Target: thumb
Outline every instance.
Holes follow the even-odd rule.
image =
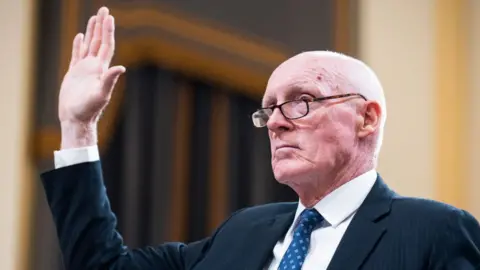
[[[109,68],[104,75],[103,90],[104,91],[106,95],[110,95],[114,88],[119,78],[126,70],[126,68],[122,66],[114,66],[110,68]]]

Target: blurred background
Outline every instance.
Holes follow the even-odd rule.
[[[440,200],[465,209],[480,219],[480,107],[480,0],[296,0],[240,1],[206,0],[200,1],[174,0],[0,0],[1,28],[0,149],[0,270],[63,270],[53,223],[39,179],[40,173],[53,168],[53,152],[59,148],[60,136],[56,113],[59,86],[69,61],[72,40],[77,31],[84,31],[87,19],[102,5],[108,6],[115,18],[117,27],[115,64],[126,65],[127,73],[118,84],[113,100],[101,121],[99,142],[108,193],[119,222],[118,227],[129,247],[153,245],[166,241],[193,241],[206,236],[233,211],[242,207],[274,201],[297,200],[294,193],[274,181],[271,171],[267,132],[252,127],[250,115],[259,105],[268,76],[276,66],[288,57],[306,50],[334,50],[357,57],[371,66],[377,73],[384,86],[388,111],[384,144],[378,170],[388,184],[400,194]]]

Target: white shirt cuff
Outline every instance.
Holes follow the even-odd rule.
[[[66,149],[57,151],[54,151],[54,159],[55,169],[87,162],[92,162],[100,160],[99,152],[97,144],[96,146],[91,146],[79,148]]]

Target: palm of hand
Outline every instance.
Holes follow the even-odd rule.
[[[88,23],[86,34],[84,39],[82,34],[78,34],[75,38],[73,43],[72,56],[69,69],[62,82],[59,97],[59,107],[58,109],[60,122],[96,123],[102,111],[109,102],[114,86],[119,77],[125,70],[123,66],[108,67],[112,58],[114,49],[114,26],[113,17],[108,14],[108,9],[100,9],[97,15],[92,17]]]
[[[80,61],[67,72],[62,83],[59,98],[59,116],[61,120],[76,120],[83,122],[92,120],[98,116],[97,114],[105,107],[108,102],[109,98],[102,90],[103,86],[102,78],[104,73],[101,66],[101,63],[93,57],[88,57]]]

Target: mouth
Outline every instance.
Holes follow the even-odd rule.
[[[279,145],[281,146],[277,146],[275,149],[275,151],[283,149],[300,149],[296,146],[292,145]]]

